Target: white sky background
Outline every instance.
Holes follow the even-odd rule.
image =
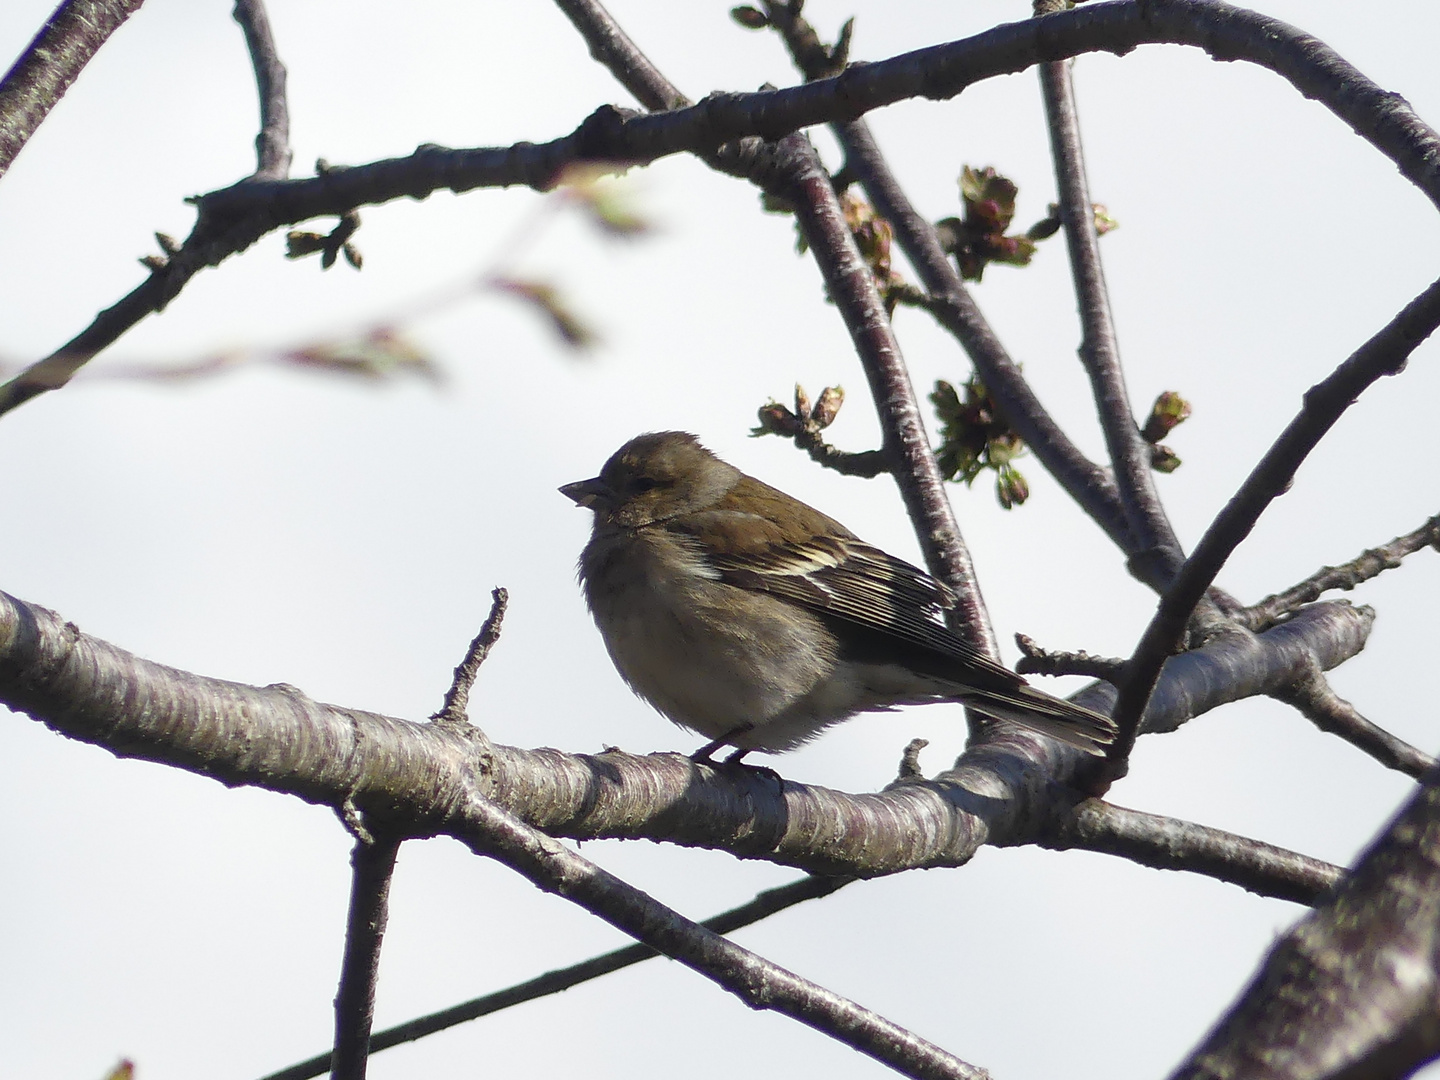
[[[316,698],[418,719],[434,711],[497,583],[513,595],[503,639],[481,674],[470,711],[496,741],[576,750],[690,751],[698,744],[632,697],[611,669],[572,578],[590,518],[556,493],[639,430],[686,427],[731,461],[828,511],[871,540],[919,559],[892,486],[826,474],[781,440],[747,439],[756,406],[799,382],[851,391],[832,441],[854,450],[877,444],[862,372],[787,219],[761,214],[751,187],[673,158],[626,179],[658,234],[620,244],[563,215],[514,261],[516,271],[553,280],[605,337],[589,360],[564,353],[533,313],[504,298],[478,298],[407,327],[451,377],[440,391],[413,380],[378,386],[262,366],[181,387],[80,380],[0,420],[0,586],[144,657],[246,683],[292,682]],[[0,723],[0,1076],[91,1080],[128,1055],[144,1080],[247,1080],[327,1045],[346,898],[348,837],[329,811],[73,744],[21,716]],[[1187,49],[1154,47],[1081,61],[1076,76],[1094,193],[1122,223],[1103,243],[1131,392],[1140,409],[1168,388],[1191,400],[1196,416],[1169,439],[1185,465],[1158,485],[1189,547],[1316,382],[1435,277],[1436,212],[1383,157],[1272,74]],[[1100,855],[984,850],[969,866],[856,885],[738,934],[744,944],[904,1024],[1003,1079],[1160,1077],[1193,1045],[1300,909],[1198,877],[1149,871]],[[188,232],[186,195],[226,185],[253,167],[255,95],[241,36],[222,1],[152,0],[103,49],[0,183],[0,355],[29,361],[55,348],[141,280],[153,230]],[[272,0],[271,17],[289,78],[296,170],[405,154],[421,141],[468,147],[556,137],[604,102],[631,103],[551,5]],[[789,1021],[751,1011],[678,965],[663,959],[374,1058],[374,1077],[554,1074],[881,1077],[885,1068]],[[363,326],[493,263],[539,195],[485,190],[363,210],[364,272],[283,261],[279,234],[206,274],[92,365],[95,376],[126,360],[178,362],[233,348],[297,346]],[[1219,709],[1172,736],[1143,740],[1114,802],[1231,829],[1334,861],[1350,861],[1412,786],[1278,704],[1261,700]],[[489,991],[624,943],[608,925],[442,840],[403,848],[379,988],[377,1027]],[[1235,556],[1220,583],[1249,601],[1415,527],[1437,511],[1436,348],[1423,345],[1406,373],[1368,391]],[[1127,654],[1154,607],[1112,547],[1029,458],[1032,502],[1006,514],[986,484],[951,491],[1009,662],[1017,629],[1052,647]],[[952,103],[902,103],[871,118],[912,198],[931,219],[958,212],[954,179],[963,164],[994,165],[1020,183],[1020,224],[1040,217],[1054,193],[1034,74],[980,85]],[[1425,551],[1356,595],[1380,611],[1369,649],[1332,679],[1367,715],[1426,749],[1440,747],[1429,670],[1440,559]],[[992,267],[976,296],[1050,408],[1092,455],[1102,448],[1075,353],[1077,323],[1059,238],[1026,271]],[[736,28],[721,5],[614,0],[614,14],[688,94],[796,81],[777,39]],[[1271,0],[1264,10],[1304,26],[1437,123],[1440,8]],[[958,708],[858,719],[773,764],[791,778],[857,791],[888,783],[907,739],[925,736],[927,771],[942,769],[964,742]],[[584,844],[584,853],[695,918],[721,911],[797,873],[710,852],[620,842]],[[855,58],[878,59],[1026,16],[1025,4],[811,0],[805,12],[828,37],[856,14]],[[908,310],[896,322],[918,389],[969,372],[953,342]],[[0,56],[14,57],[50,11],[49,0],[0,4]]]

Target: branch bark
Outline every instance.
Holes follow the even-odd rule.
[[[4,175],[17,155],[109,36],[140,7],[144,0],[68,0],[60,5],[0,82],[0,178]]]

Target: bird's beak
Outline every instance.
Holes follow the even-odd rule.
[[[596,502],[606,498],[609,494],[608,488],[599,477],[563,485],[558,491],[575,502],[579,506],[588,508],[593,507]]]

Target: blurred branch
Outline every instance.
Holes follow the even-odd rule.
[[[1436,764],[1434,758],[1368,720],[1352,705],[1337,695],[1317,667],[1312,666],[1300,675],[1293,684],[1273,692],[1271,696],[1294,707],[1321,730],[1338,736],[1374,758],[1385,766],[1419,779]]]
[[[372,836],[358,829],[351,857],[352,880],[341,975],[335,1002],[335,1034],[331,1080],[365,1080],[380,952],[388,916],[389,891],[400,841],[396,836]]]
[[[1436,1012],[1436,988],[1440,981],[1440,796],[1434,774],[1366,852],[1328,900],[1282,937],[1231,1010],[1172,1076],[1172,1080],[1208,1080],[1254,1074],[1257,1060],[1265,1062],[1264,1075],[1279,1080],[1324,1077],[1351,1079],[1407,1076],[1440,1053],[1440,1024]]]
[[[1152,566],[1156,578],[1169,582],[1185,558],[1155,488],[1151,466],[1152,450],[1136,423],[1126,387],[1100,254],[1068,60],[1040,64],[1039,71],[1059,196],[1060,217],[1065,234],[1082,329],[1079,355],[1091,382],[1093,396],[1131,540],[1130,558]]]
[[[1402,371],[1411,352],[1440,325],[1440,284],[1438,280],[1425,290],[1327,377],[1307,391],[1301,411],[1288,425],[1210,526],[1163,596],[1127,667],[1127,676],[1113,715],[1122,733],[1111,749],[1114,761],[1125,761],[1139,728],[1140,718],[1165,658],[1177,649],[1191,613],[1235,548],[1244,540],[1269,504],[1288,488],[1298,467],[1350,405],[1377,379]]]
[[[64,0],[0,82],[0,178],[4,175],[17,155],[92,57],[119,26],[142,6],[143,0]]]
[[[461,150],[425,145],[406,158],[384,160],[300,180],[249,180],[197,197],[198,221],[181,249],[155,266],[149,278],[60,349],[0,389],[0,414],[68,381],[78,369],[146,315],[166,306],[202,268],[217,265],[275,228],[404,197],[421,198],[434,191],[521,184],[545,190],[568,164],[578,161],[638,164],[688,150],[749,176],[766,165],[746,137],[776,138],[814,124],[853,120],[868,110],[911,97],[948,98],[978,81],[1089,51],[1127,52],[1139,44],[1168,42],[1201,46],[1218,59],[1244,59],[1272,69],[1346,121],[1440,204],[1440,139],[1400,97],[1383,91],[1324,45],[1281,22],[1220,3],[1193,4],[1179,0],[1114,0],[994,29],[967,39],[848,69],[834,77],[783,90],[711,96],[698,105],[650,115],[633,115],[607,106],[596,111],[570,135],[545,143]],[[974,322],[974,313],[957,308],[957,322]],[[1002,392],[993,372],[981,371],[997,394]],[[872,190],[875,206],[900,227]],[[969,326],[972,334],[989,332],[982,324]],[[576,0],[572,7],[603,9]],[[610,41],[613,55],[625,42]],[[1089,511],[1095,496],[1081,499]]]
[[[442,1031],[468,1021],[562,991],[663,954],[648,945],[635,943],[565,968],[554,970],[522,983],[374,1033],[370,1042],[370,1054]],[[727,934],[808,900],[824,897],[853,882],[855,878],[807,876],[787,885],[763,891],[751,901],[698,924],[718,934]],[[304,1080],[323,1075],[330,1069],[331,1054],[326,1052],[266,1076],[261,1080]]]
[[[1280,593],[1269,596],[1237,613],[1236,618],[1251,630],[1264,630],[1332,589],[1349,590],[1389,569],[1398,568],[1405,557],[1428,547],[1440,551],[1440,516],[1435,516],[1417,529],[1380,546],[1363,552],[1354,559],[1339,566],[1326,566],[1298,584]]]
[[[1197,873],[1240,886],[1250,892],[1313,906],[1344,877],[1344,869],[1262,842],[1182,820],[1124,808],[1092,798],[1072,807],[1057,805],[1038,844],[1057,850],[1086,850],[1120,856],[1138,864],[1158,869]]]
[[[286,70],[277,53],[263,0],[235,0],[233,16],[242,29],[254,68],[259,98],[261,125],[256,137],[257,169],[252,175],[256,179],[283,179],[288,174],[292,156],[289,140],[289,118],[286,91]]]

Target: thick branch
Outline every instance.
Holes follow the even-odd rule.
[[[68,0],[60,5],[0,82],[0,178],[4,175],[22,148],[109,36],[140,7],[144,0]]]
[[[1306,392],[1301,411],[1289,424],[1208,529],[1162,599],[1129,664],[1127,678],[1114,714],[1122,733],[1113,750],[1117,760],[1124,760],[1138,730],[1139,718],[1164,660],[1179,644],[1188,618],[1233,550],[1247,536],[1271,501],[1286,491],[1298,467],[1349,406],[1377,379],[1402,371],[1411,352],[1440,325],[1440,284],[1437,280],[1326,378]]]
[[[671,753],[638,757],[616,751],[595,756],[491,746],[477,727],[455,724],[420,724],[314,702],[289,686],[253,687],[206,678],[154,664],[79,632],[52,613],[0,594],[0,700],[69,735],[125,755],[182,767],[231,785],[254,785],[336,808],[377,809],[397,833],[426,836],[438,831],[474,781],[505,808],[552,835],[581,838],[638,837],[720,849],[825,874],[876,876],[913,868],[961,865],[984,843],[1017,844],[1033,840],[1056,786],[1076,781],[1083,757],[1041,737],[1014,729],[962,757],[954,769],[929,781],[907,780],[880,794],[855,795],[783,781],[759,770],[716,770]],[[1309,608],[1261,637],[1219,642],[1170,661],[1146,722],[1162,731],[1222,702],[1289,684],[1312,654],[1327,669],[1360,651],[1370,628],[1369,613],[1337,602]],[[1111,689],[1100,685],[1081,695],[1086,704],[1103,709]]]
[[[1230,1012],[1174,1076],[1175,1080],[1261,1075],[1279,1080],[1322,1077],[1354,1079],[1405,1076],[1440,1052],[1440,1026],[1436,1010],[1440,973],[1440,793],[1433,772],[1427,783],[1364,856],[1326,904],[1303,920],[1275,945],[1259,973]]]

